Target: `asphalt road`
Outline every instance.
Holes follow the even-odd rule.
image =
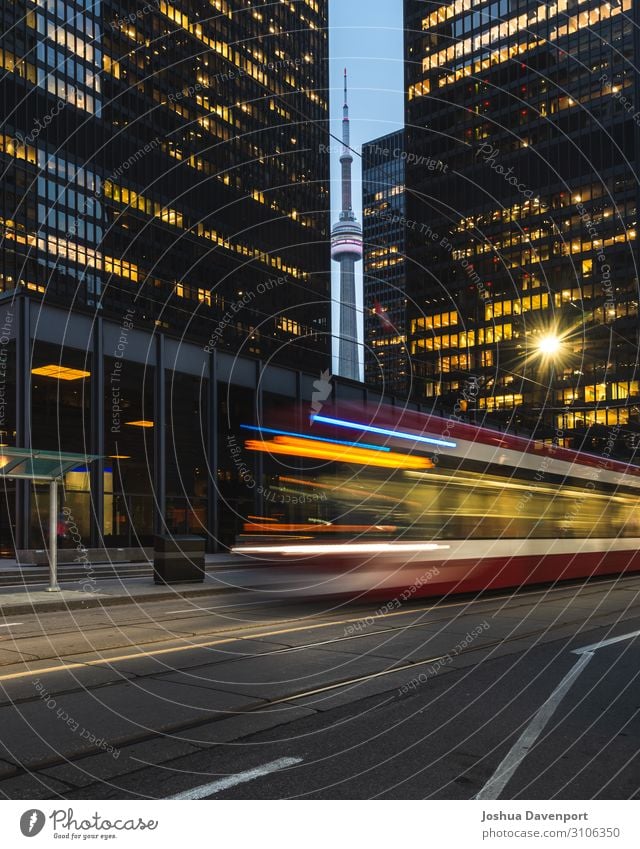
[[[637,796],[640,785],[638,757],[640,640],[640,577],[630,577],[495,594],[478,599],[456,597],[382,606],[283,602],[255,593],[228,593],[220,597],[164,601],[100,609],[9,617],[0,623],[0,798],[161,798],[184,795],[195,798],[430,798],[627,799]]]

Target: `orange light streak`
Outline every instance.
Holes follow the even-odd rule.
[[[289,532],[312,532],[315,534],[350,533],[383,532],[393,532],[397,531],[397,526],[344,525],[334,524],[323,525],[317,524],[267,524],[245,523],[243,527],[244,532],[250,533],[269,531],[279,533],[284,531]]]
[[[403,454],[396,452],[381,452],[348,446],[341,446],[326,442],[315,441],[311,443],[307,440],[283,436],[279,436],[270,442],[254,440],[249,440],[244,444],[247,450],[266,453],[328,460],[377,467],[418,470],[433,468],[433,463],[428,458]]]

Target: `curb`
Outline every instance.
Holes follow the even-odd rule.
[[[23,578],[38,579],[42,577],[47,578],[49,572],[47,567],[29,565],[17,566],[9,568],[0,568],[0,580],[7,578],[19,580]],[[132,576],[128,572],[144,571],[146,575],[153,576],[153,562],[142,562],[124,565],[132,567],[118,576],[118,569],[113,569],[109,563],[99,564],[91,564],[91,570],[99,571],[105,568],[112,569],[111,573],[107,575],[107,579],[125,579]],[[205,564],[205,573],[213,572],[235,566],[242,568],[247,566],[246,562],[240,563],[236,560]],[[58,566],[58,574],[59,580],[78,580],[74,577],[65,579],[65,573],[72,572],[86,574],[87,570],[76,564],[63,564]]]
[[[5,605],[0,602],[0,615],[12,614],[27,614],[57,612],[72,610],[82,610],[134,604],[146,601],[164,601],[179,598],[189,598],[243,591],[236,587],[210,587],[212,588],[188,590],[150,594],[93,597],[54,601],[25,602]]]

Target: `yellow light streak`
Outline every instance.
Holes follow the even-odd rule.
[[[333,443],[317,441],[311,442],[307,440],[294,437],[278,436],[272,441],[249,440],[244,444],[248,450],[266,453],[330,460],[338,462],[351,463],[375,467],[419,470],[433,468],[433,464],[431,460],[425,457],[414,456],[393,452],[381,452],[374,450],[337,445]]]

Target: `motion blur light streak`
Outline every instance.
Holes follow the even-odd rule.
[[[327,544],[288,546],[260,546],[250,547],[242,546],[231,550],[238,553],[264,553],[297,555],[318,554],[357,554],[390,553],[394,554],[440,550],[448,550],[451,546],[432,543],[403,544],[399,543],[347,543],[343,544]]]
[[[497,481],[500,481],[500,486],[503,491],[509,489],[527,493],[531,491],[531,485],[525,482],[521,484],[507,482],[495,476],[485,475],[483,479],[477,479],[439,473],[436,477],[432,475],[413,471],[409,471],[406,476],[416,480],[420,480],[430,483],[434,480],[444,482],[448,485],[464,486],[468,488],[494,490]],[[577,500],[592,499],[602,499],[602,495],[565,487],[562,493],[566,496],[574,496]],[[607,501],[624,504],[637,504],[637,499],[623,496],[607,495]],[[536,492],[555,495],[557,491],[553,487],[536,486]]]
[[[365,443],[356,443],[332,439],[325,437],[318,437],[292,432],[257,426],[252,426],[242,424],[241,429],[276,435],[285,436],[319,442],[326,442],[334,444],[361,448],[365,448],[378,451],[389,452],[391,448]]]
[[[433,437],[429,437],[368,425],[318,415],[314,415],[311,421],[352,429],[361,430],[365,432],[402,439],[434,445],[442,447],[457,448],[457,443],[444,440]]]
[[[271,523],[247,523],[233,550],[289,567],[299,559],[296,580],[286,591],[310,597],[329,595],[348,598],[383,597],[411,587],[411,597],[442,595],[640,571],[640,495],[636,468],[613,460],[542,444],[460,422],[455,442],[437,438],[448,426],[446,419],[365,405],[364,411],[350,408],[315,417],[316,422],[411,439],[405,455],[390,442],[391,452],[386,453],[279,435],[271,445],[258,440],[252,444],[256,450],[300,456],[321,456],[327,460],[299,476],[269,472],[279,484],[294,483],[309,495],[277,506]],[[428,439],[450,445],[437,469],[431,456],[417,444]],[[298,577],[307,569],[324,580],[301,586]],[[426,462],[429,470],[411,468],[414,462]],[[360,418],[386,426],[356,424]],[[429,581],[420,579],[428,571]]]
[[[359,488],[346,486],[344,482],[329,484],[322,483],[318,481],[309,481],[283,476],[279,477],[280,482],[295,484],[321,490],[328,490],[332,492],[339,492],[360,497],[371,496],[371,490],[364,487]],[[376,491],[375,496],[377,500],[384,501],[397,505],[398,501],[397,496],[387,496]],[[419,478],[427,476],[419,472],[411,472],[407,474],[414,475]],[[418,502],[408,502],[406,503],[413,504]]]
[[[317,442],[311,443],[304,439],[285,437],[277,437],[271,442],[252,440],[247,441],[245,446],[247,450],[268,453],[360,464],[373,467],[416,469],[425,469],[432,468],[433,464],[428,458],[406,455],[395,452],[383,453],[366,449],[353,448],[346,446],[342,448],[333,444],[325,442]]]
[[[245,533],[258,532],[272,532],[279,533],[291,531],[292,532],[299,532],[312,531],[316,534],[320,533],[324,534],[339,533],[364,533],[374,531],[390,533],[396,532],[398,528],[392,525],[381,525],[377,526],[365,525],[323,523],[323,524],[312,523],[298,524],[281,524],[277,523],[267,524],[245,523],[244,527]]]

